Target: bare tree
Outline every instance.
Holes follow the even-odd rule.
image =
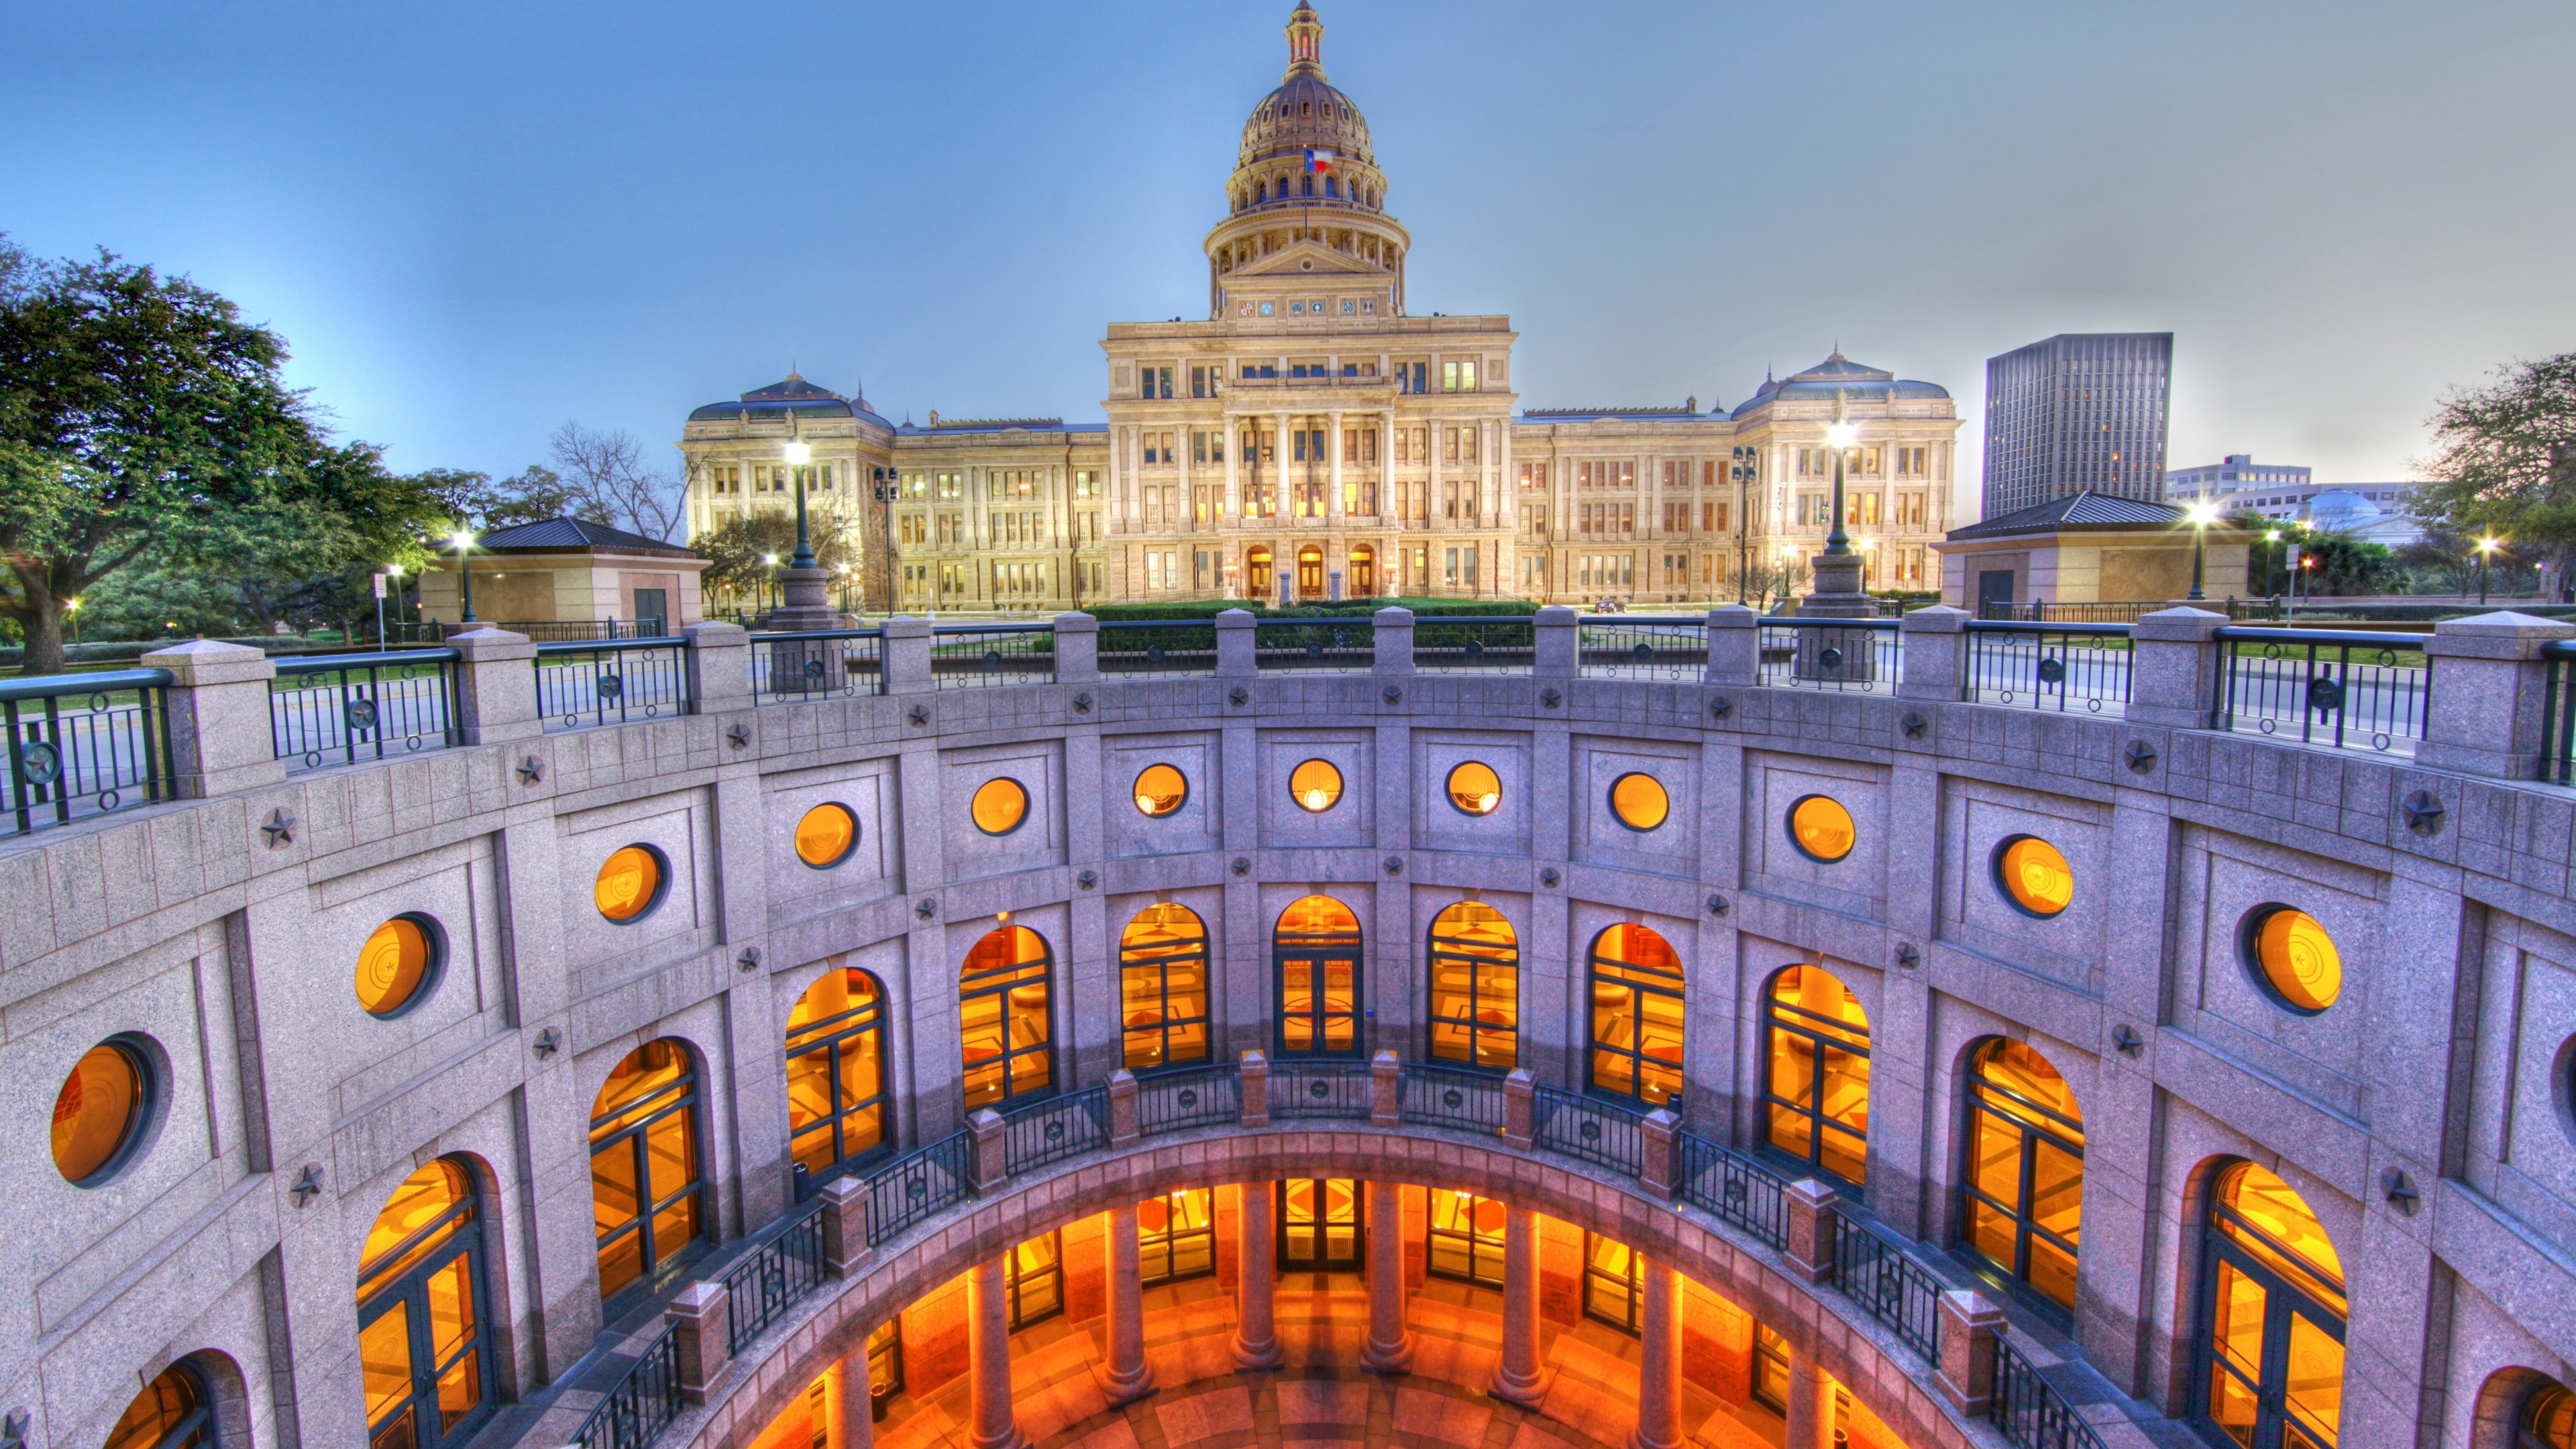
[[[564,423],[549,439],[550,455],[585,515],[599,517],[644,537],[667,541],[683,519],[685,481],[675,473],[648,466],[641,444],[626,430],[596,431],[585,428],[577,420]]]

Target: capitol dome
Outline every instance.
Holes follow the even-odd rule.
[[[1292,14],[1288,29],[1292,56],[1282,84],[1262,100],[1247,117],[1241,140],[1238,164],[1249,167],[1265,159],[1315,148],[1373,166],[1373,149],[1366,119],[1347,95],[1327,82],[1320,61],[1320,38],[1325,31],[1315,10],[1301,2]]]

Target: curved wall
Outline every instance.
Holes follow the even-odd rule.
[[[30,1413],[30,1444],[95,1449],[140,1382],[182,1356],[236,1365],[249,1438],[263,1446],[364,1441],[353,1295],[362,1241],[396,1183],[435,1155],[473,1164],[498,1344],[492,1441],[515,1438],[601,1330],[586,1125],[610,1068],[646,1040],[679,1038],[694,1055],[712,1234],[730,1241],[777,1217],[790,1194],[782,1037],[789,1007],[828,965],[866,968],[887,988],[897,1137],[909,1149],[962,1124],[956,972],[1001,911],[1049,941],[1060,1077],[1095,1084],[1118,1064],[1114,953],[1120,928],[1158,899],[1186,904],[1208,924],[1219,1055],[1273,1045],[1271,926],[1292,899],[1330,894],[1361,923],[1366,1045],[1425,1056],[1424,954],[1431,918],[1465,897],[1500,910],[1521,941],[1521,1059],[1544,1084],[1581,1088],[1588,947],[1609,925],[1645,924],[1674,945],[1687,977],[1685,1117],[1702,1136],[1749,1147],[1760,1138],[1761,998],[1781,967],[1820,962],[1854,992],[1872,1030],[1868,1205],[1933,1249],[1959,1237],[1964,1062],[1985,1038],[2024,1040],[2064,1074],[2084,1113],[2083,1248],[2072,1334],[2140,1414],[2183,1413],[2205,1185],[2216,1163],[2247,1158],[2280,1173],[2318,1213],[2353,1287],[2344,1443],[2471,1442],[2490,1375],[2513,1368],[2567,1380],[2576,1349],[2576,1130],[2565,1060],[2576,1037],[2576,914],[2567,897],[2571,812],[2563,794],[2240,738],[1977,706],[1615,680],[1273,675],[981,689],[737,710],[350,768],[38,835],[0,853],[0,1074],[26,1289],[0,1296],[0,1397]],[[99,1186],[63,1182],[40,1128],[80,1054],[118,1032],[149,1040],[166,1065],[150,1146]],[[2314,914],[2341,948],[2343,997],[2320,1015],[2283,1011],[2240,963],[2240,923],[2272,902]],[[438,920],[450,950],[436,987],[391,1020],[358,1008],[351,971],[368,933],[406,911]],[[2020,833],[2057,845],[2077,883],[2063,914],[2035,920],[1995,889],[1994,847]],[[597,867],[623,845],[652,845],[673,870],[659,908],[619,926],[593,905]],[[1849,857],[1823,865],[1792,845],[1785,816],[1807,794],[1840,800],[1857,825]],[[861,821],[853,856],[819,871],[794,855],[797,818],[829,800]],[[1027,823],[990,837],[966,816],[975,787],[1005,773],[1030,791]],[[1643,833],[1612,817],[1609,784],[1631,770],[1664,782],[1671,818]],[[1496,769],[1502,805],[1472,818],[1438,796],[1449,766],[1471,758]],[[1189,775],[1183,808],[1150,821],[1125,796],[1138,770],[1160,761]],[[1290,801],[1285,776],[1309,757],[1337,766],[1345,794],[1320,815]],[[2448,805],[2441,829],[2411,833],[2399,800],[2426,789]]]

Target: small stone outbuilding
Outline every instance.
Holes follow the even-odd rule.
[[[2163,604],[2184,598],[2190,590],[2195,531],[2183,507],[2084,491],[1949,532],[1931,547],[1939,554],[1942,603],[1987,614],[2006,604]],[[2244,595],[2252,533],[2221,523],[2206,527],[2202,589],[2208,600]]]
[[[474,606],[478,620],[517,630],[520,624],[597,626],[614,618],[621,634],[639,621],[662,620],[662,627],[643,626],[646,634],[667,633],[704,619],[699,576],[711,561],[693,550],[582,519],[561,517],[491,531],[478,537],[471,555]],[[462,616],[456,559],[452,549],[427,568],[420,579],[420,618],[451,624]]]

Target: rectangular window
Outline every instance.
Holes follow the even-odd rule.
[[[1430,1189],[1428,1199],[1426,1270],[1433,1276],[1461,1282],[1502,1287],[1507,1214],[1502,1203],[1447,1189]]]
[[[1139,1259],[1142,1285],[1148,1286],[1212,1276],[1216,1271],[1212,1189],[1182,1191],[1146,1199],[1137,1205]]]
[[[1009,1307],[1008,1322],[1014,1332],[1057,1315],[1063,1309],[1063,1290],[1060,1234],[1053,1232],[1027,1240],[1005,1252],[1005,1294]]]
[[[1211,396],[1211,385],[1214,375],[1218,370],[1203,366],[1193,366],[1191,370],[1191,396],[1195,399],[1203,399]]]

